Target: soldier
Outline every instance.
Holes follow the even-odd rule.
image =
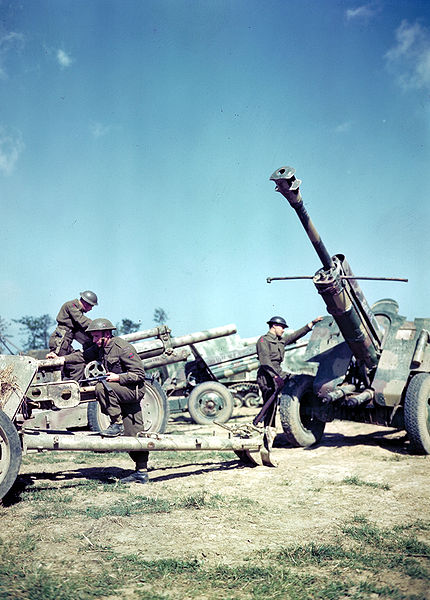
[[[75,351],[72,345],[73,339],[82,344],[84,349],[93,343],[91,336],[86,331],[92,320],[83,314],[91,311],[98,303],[97,295],[88,289],[80,294],[80,298],[65,302],[62,306],[57,316],[57,327],[50,337],[49,344],[50,352],[46,358],[55,358],[58,356],[65,356]],[[63,378],[68,378],[78,380],[83,378],[83,373],[81,365],[77,365],[63,368]]]
[[[307,334],[313,327],[318,322],[322,320],[321,315],[293,333],[284,336],[284,331],[288,326],[284,318],[278,316],[274,316],[268,321],[269,329],[268,333],[259,338],[257,345],[257,353],[260,364],[257,374],[257,382],[262,393],[264,404],[273,396],[273,402],[270,409],[265,412],[264,421],[264,425],[272,425],[276,409],[275,395],[283,386],[289,375],[281,369],[285,354],[285,346],[294,342]]]
[[[65,360],[66,364],[80,364],[96,360],[102,364],[107,372],[106,383],[97,382],[95,389],[95,395],[103,413],[108,415],[111,421],[109,427],[100,434],[105,437],[114,437],[124,434],[130,436],[136,436],[143,428],[143,421],[140,402],[144,395],[145,387],[145,375],[142,362],[132,345],[121,338],[112,336],[112,331],[117,328],[107,319],[97,318],[91,322],[86,331],[92,335],[93,345],[85,349],[66,356]],[[125,482],[148,483],[147,469],[148,451],[132,451],[128,453],[136,465],[134,473],[121,481]]]

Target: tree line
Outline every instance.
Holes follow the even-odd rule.
[[[21,343],[20,348],[9,338],[14,337],[9,333],[10,323],[0,316],[0,353],[7,353],[14,354],[18,352],[25,352],[30,350],[45,349],[49,348],[49,338],[56,325],[56,321],[47,313],[38,317],[32,316],[24,316],[18,319],[12,319],[13,322],[20,325]],[[142,329],[141,322],[134,322],[132,319],[124,318],[116,324],[116,335],[123,335],[136,332]],[[163,308],[159,307],[154,310],[153,321],[156,325],[167,324],[168,316],[166,312]]]

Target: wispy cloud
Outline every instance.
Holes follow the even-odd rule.
[[[0,172],[6,175],[10,175],[13,171],[16,163],[25,146],[20,133],[14,134],[7,132],[4,128],[0,127]]]
[[[398,83],[404,90],[417,89],[430,89],[430,30],[417,22],[413,23],[403,20],[395,33],[396,43],[385,55],[385,59],[388,67],[395,75]]]
[[[5,65],[8,56],[11,52],[20,50],[24,44],[24,38],[23,34],[15,32],[8,32],[0,37],[0,79],[7,79],[7,73]]]
[[[346,16],[347,20],[358,19],[367,19],[372,17],[378,13],[379,11],[378,7],[374,4],[365,4],[355,8],[346,10]]]
[[[334,128],[334,132],[339,134],[343,134],[349,132],[351,129],[353,124],[352,121],[346,121],[344,122],[339,124]]]
[[[70,67],[74,60],[72,57],[63,50],[62,49],[58,49],[56,53],[56,55],[57,61],[61,68],[66,68]]]
[[[111,129],[111,125],[103,125],[102,123],[98,122],[92,122],[90,125],[90,129],[91,133],[95,138],[99,138],[104,136],[108,134]]]

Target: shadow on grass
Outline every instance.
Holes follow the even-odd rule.
[[[54,488],[50,485],[38,485],[34,487],[35,482],[69,482],[61,485],[61,489],[76,488],[85,485],[82,480],[97,482],[104,485],[117,485],[120,479],[131,474],[134,470],[115,467],[90,467],[71,470],[63,470],[56,472],[35,472],[19,475],[12,488],[4,497],[2,501],[2,507],[9,507],[21,502],[23,493],[34,490],[40,491]],[[200,475],[216,471],[222,471],[247,467],[238,460],[232,460],[216,463],[193,463],[149,469],[150,475],[150,483],[179,479],[192,476]],[[151,477],[151,472],[170,470],[168,474],[162,474]],[[192,469],[185,472],[181,470],[185,468]],[[178,472],[171,472],[171,469],[178,469]]]

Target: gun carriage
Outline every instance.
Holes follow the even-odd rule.
[[[336,418],[393,427],[406,430],[412,453],[430,454],[430,351],[429,342],[430,318],[415,318],[413,322],[398,314],[398,303],[391,298],[379,300],[370,307],[358,283],[358,279],[396,279],[390,278],[356,277],[343,254],[330,255],[305,209],[300,192],[301,181],[295,178],[293,167],[282,167],[273,173],[270,179],[296,212],[322,264],[321,268],[311,278],[329,313],[314,329],[304,356],[307,363],[314,366],[315,375],[298,375],[291,378],[280,393],[280,414],[283,428],[290,442],[296,446],[310,446],[322,438],[326,423]],[[295,277],[271,277],[268,282],[277,279],[295,279]]]
[[[99,380],[103,382],[105,377],[98,363],[90,363],[84,382],[61,381],[61,369],[65,359],[37,360],[29,356],[0,356],[0,500],[8,492],[18,475],[23,451],[62,450],[119,451],[146,450],[154,451],[173,450],[231,450],[246,464],[265,464],[275,466],[270,455],[271,441],[266,439],[263,432],[251,426],[221,426],[229,430],[229,437],[202,436],[196,437],[164,434],[169,416],[169,404],[165,391],[153,377],[148,378],[144,398],[141,403],[145,429],[138,437],[103,438],[97,434],[104,426],[98,404],[94,399],[94,383]],[[203,341],[235,333],[235,326],[231,325],[171,339],[167,328],[160,331],[150,330],[134,334],[131,341],[158,334],[160,339],[133,344],[141,358],[146,369],[158,367],[180,361],[185,361],[189,353],[187,346]],[[85,415],[92,419],[93,431],[85,432],[68,429],[71,423],[68,411],[72,411],[78,407],[84,407]],[[215,410],[214,421],[218,413],[222,420],[222,411]],[[76,415],[72,419],[72,424],[76,425]],[[222,385],[214,380],[207,383]],[[231,396],[231,409],[234,402]]]

